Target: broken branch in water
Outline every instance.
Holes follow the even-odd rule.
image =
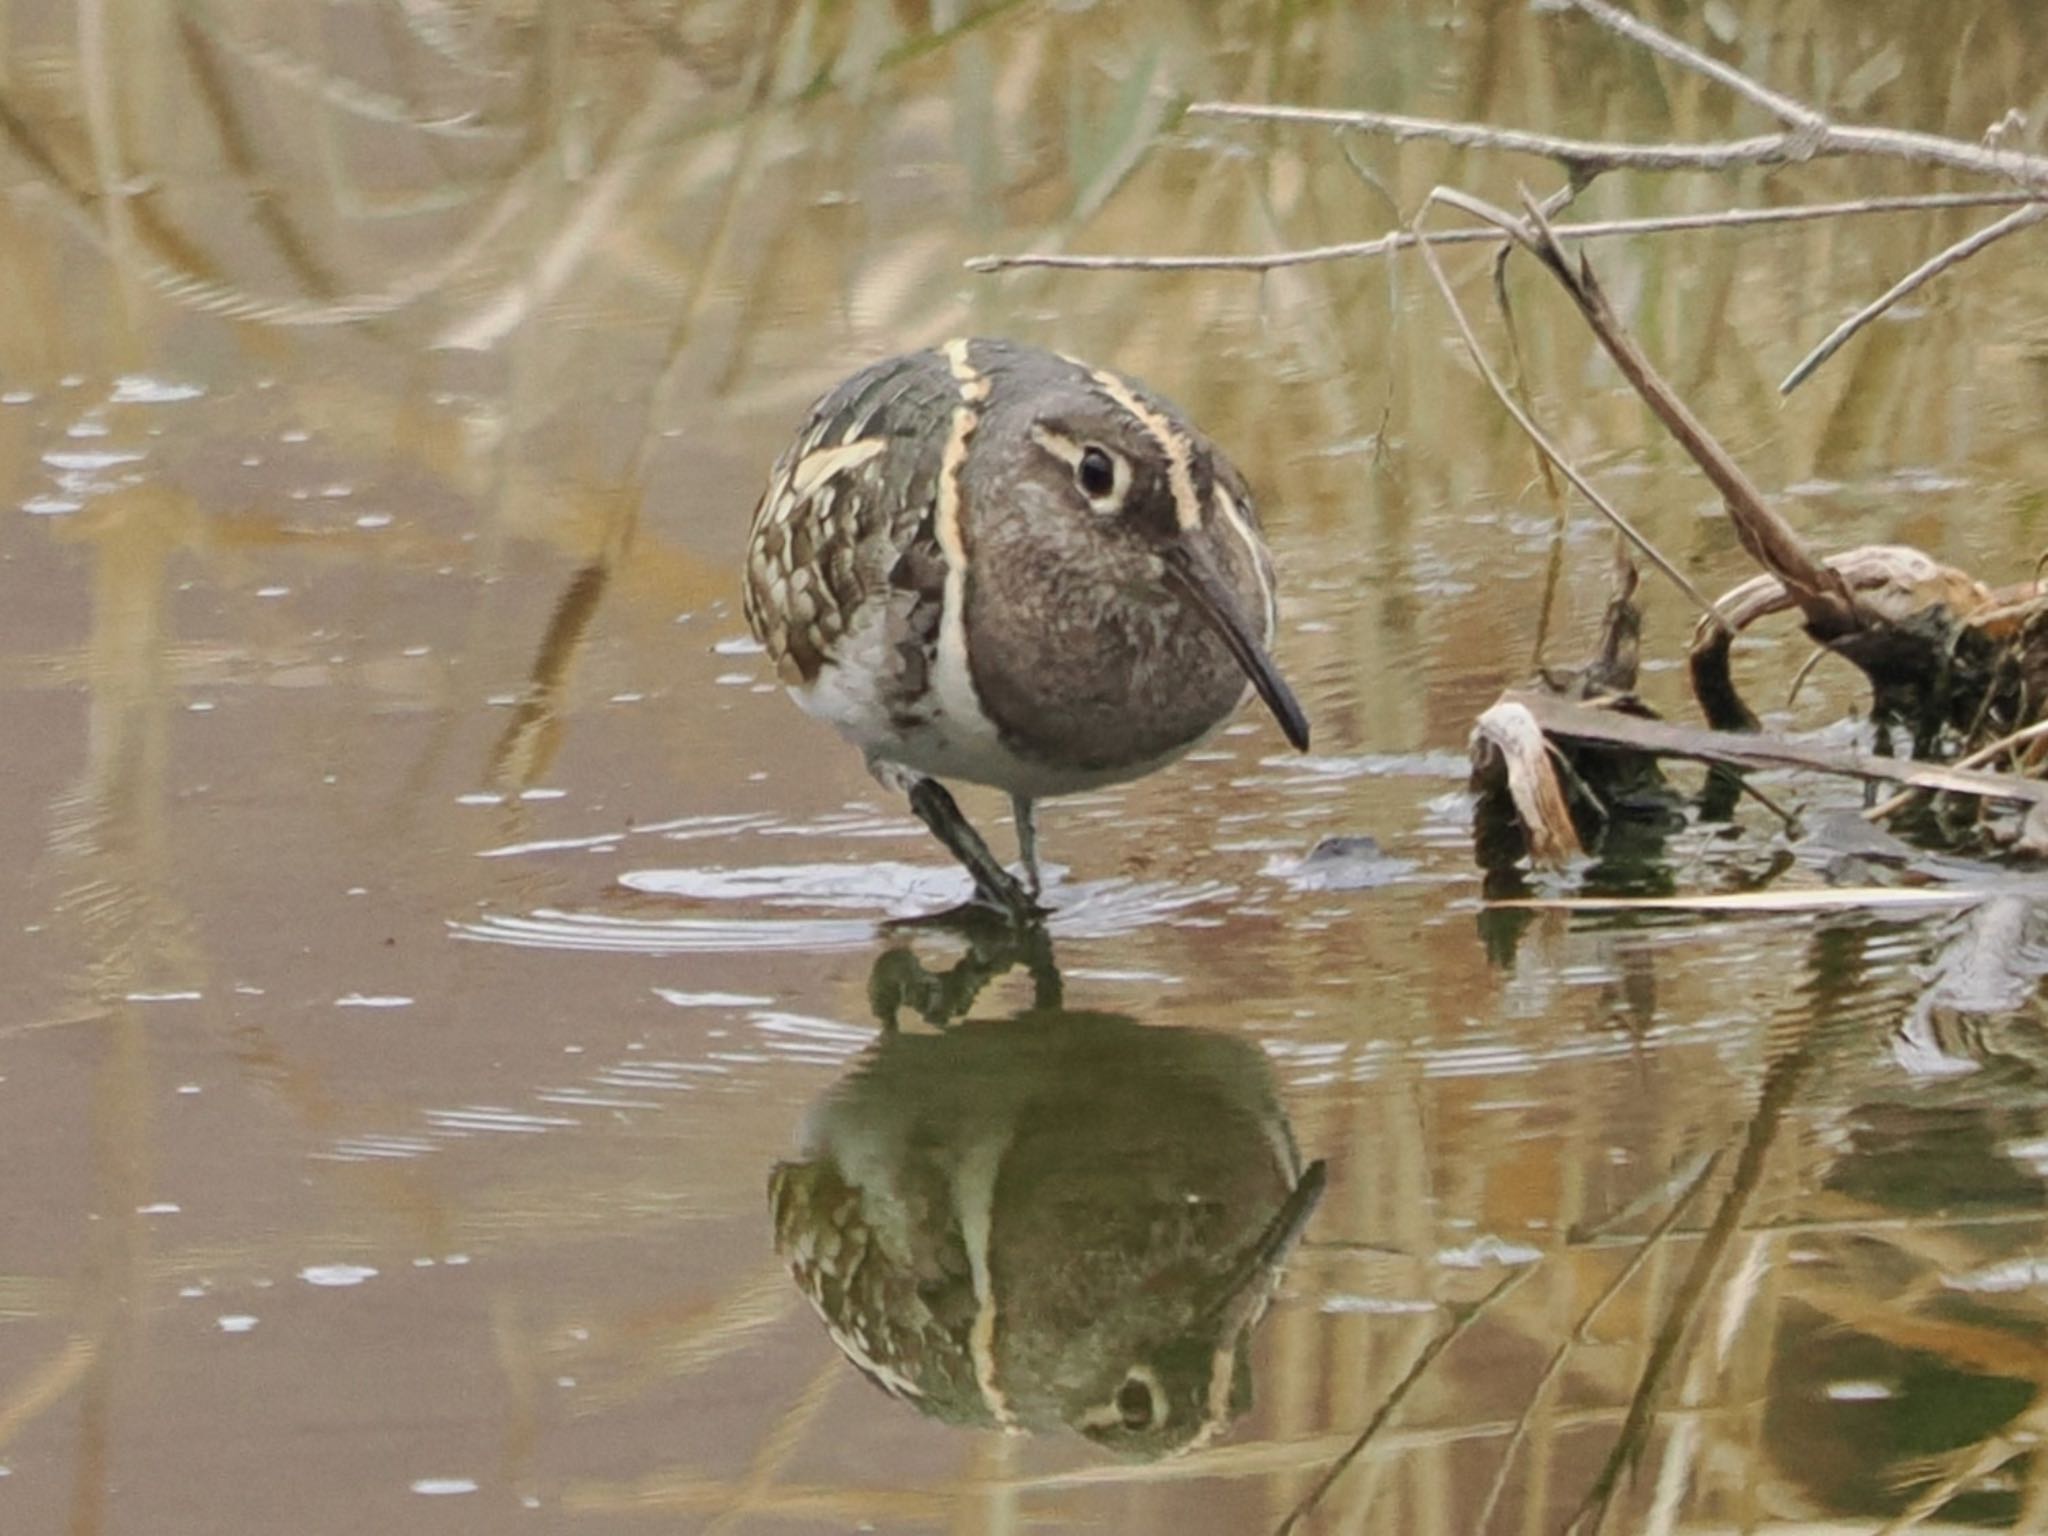
[[[1482,785],[1503,781],[1524,833],[1531,862],[1557,867],[1583,851],[1545,735],[1534,714],[1519,700],[1504,699],[1485,711],[1475,723],[1470,742],[1474,782]]]
[[[1949,766],[1954,769],[1963,770],[1976,768],[1999,757],[2013,748],[2048,737],[2048,720],[2014,731],[1959,759]],[[1865,819],[1875,822],[1889,817],[1925,791],[1924,787],[1914,786],[1898,792],[1864,812]]]
[[[2048,783],[2017,776],[1879,756],[1853,749],[1830,747],[1751,734],[1687,727],[1529,691],[1514,690],[1504,694],[1494,707],[1519,706],[1529,714],[1547,737],[1584,745],[1616,747],[1742,769],[1794,769],[1827,773],[2030,805],[2048,805]]]
[[[1959,621],[1981,626],[1993,610],[1993,594],[1980,582],[1908,545],[1860,546],[1825,558],[1824,563],[1854,597],[1861,610],[1877,624],[1908,628],[1919,625],[1941,633]],[[1725,731],[1757,731],[1760,724],[1734,688],[1730,666],[1732,640],[1763,617],[1795,607],[1795,600],[1778,578],[1768,572],[1752,577],[1723,595],[1714,605],[1716,622],[1698,624],[1687,656],[1691,685],[1711,726]]]

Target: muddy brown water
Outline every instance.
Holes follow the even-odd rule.
[[[466,6],[85,1],[0,7],[0,709],[0,1532],[41,1533],[1275,1530],[1550,1533],[1604,1503],[1608,1530],[2043,1528],[2048,1056],[2039,997],[2048,921],[2025,893],[1947,907],[1762,913],[1482,911],[1462,769],[1471,718],[1535,661],[1553,549],[1560,574],[1542,656],[1582,658],[1604,604],[1609,536],[1580,510],[1560,546],[1530,455],[1467,363],[1412,260],[1241,274],[965,273],[982,251],[1258,251],[1376,234],[1441,181],[1502,198],[1555,181],[1542,162],[1175,118],[1190,97],[1362,105],[1606,138],[1734,138],[1768,126],[1726,94],[1551,8],[1516,3]],[[949,900],[957,877],[855,758],[775,689],[736,609],[735,566],[753,496],[808,399],[863,360],[964,332],[1013,335],[1122,367],[1173,396],[1234,454],[1259,492],[1286,599],[1278,653],[1317,731],[1303,758],[1254,710],[1172,772],[1045,810],[1060,903],[1048,957],[876,925]],[[1877,325],[1782,406],[1774,382],[1839,317],[1994,212],[1954,210],[1602,243],[1599,270],[1670,375],[1816,543],[1912,542],[1996,582],[2025,577],[2048,538],[2048,285],[2038,235],[1993,248]],[[1686,34],[1843,115],[1976,138],[2011,109],[2048,122],[2048,24],[2037,6],[1713,0]],[[1510,268],[1525,379],[1552,427],[1703,588],[1749,573],[1724,521],[1535,272]],[[1818,885],[1833,866],[1753,805],[1529,889],[1556,894]],[[1964,188],[1924,170],[1839,163],[1599,184],[1584,211],[1606,217]],[[1805,648],[1781,629],[1743,647],[1743,678],[1780,728],[1844,738],[1864,701],[1853,675],[1825,665],[1785,703]],[[1645,693],[1683,718],[1684,599],[1646,582]],[[1456,252],[1449,270],[1495,348],[1484,255]],[[915,1021],[947,972],[974,1020],[942,1036]],[[1386,859],[1301,863],[1330,836],[1377,838]],[[1843,790],[1772,780],[1799,807],[1852,805]],[[1007,842],[994,796],[967,805]]]

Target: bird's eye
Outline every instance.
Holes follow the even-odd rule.
[[[1115,464],[1108,452],[1097,446],[1090,445],[1083,450],[1074,465],[1079,486],[1089,498],[1098,499],[1111,494],[1116,482]]]
[[[1127,1430],[1142,1431],[1150,1427],[1155,1417],[1155,1403],[1151,1386],[1143,1377],[1134,1373],[1127,1377],[1116,1393],[1115,1405],[1120,1422]]]

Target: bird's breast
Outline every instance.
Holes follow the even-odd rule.
[[[1166,588],[1158,574],[1136,559],[1107,566],[1086,561],[1020,582],[1003,573],[974,572],[965,597],[970,672],[980,708],[1006,745],[1022,757],[1077,772],[1129,778],[1170,761],[1200,742],[1232,713],[1248,690],[1245,676],[1205,622]]]

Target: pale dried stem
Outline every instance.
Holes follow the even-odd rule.
[[[1231,102],[1201,102],[1189,106],[1189,116],[1299,123],[1383,134],[1396,140],[1427,139],[1458,147],[1496,150],[1548,158],[1578,173],[1630,170],[1654,172],[1723,171],[1744,167],[1794,164],[1822,158],[1875,157],[1993,177],[2037,192],[2048,192],[2048,158],[1912,131],[1822,122],[1821,126],[1716,142],[1647,144],[1585,139],[1394,113]]]
[[[1721,623],[1713,605],[1697,587],[1616,509],[1566,457],[1513,397],[1486,356],[1429,241],[1419,244],[1425,264],[1452,314],[1470,356],[1497,398],[1538,449],[1642,554],[1695,604],[1708,622]],[[1416,231],[1434,203],[1441,201],[1493,222],[1511,233],[1517,225],[1508,215],[1453,190],[1440,187],[1431,191],[1417,215]]]
[[[1533,714],[1546,736],[1743,769],[1815,771],[2029,805],[2048,804],[2048,785],[2029,778],[1871,754],[1743,732],[1708,730],[1628,715],[1533,691],[1509,690],[1496,702],[1521,704]]]
[[[1505,243],[1512,237],[1490,226],[1433,231],[1419,236],[1411,230],[1395,230],[1367,240],[1250,254],[1217,253],[1162,256],[1036,252],[979,255],[964,262],[967,269],[984,274],[1023,268],[1057,268],[1077,270],[1206,271],[1268,271],[1324,262],[1385,256],[1427,242],[1432,244]],[[1557,224],[1552,228],[1564,242],[1653,234],[1791,224],[1870,214],[2033,204],[2032,194],[2021,192],[1984,192],[1878,197],[1792,207],[1736,208],[1707,213]]]
[[[2048,736],[2048,721],[2040,721],[2011,733],[1959,759],[1949,766],[1964,770],[1973,769],[2000,756],[2014,748]],[[1865,819],[1875,822],[1891,815],[1931,788],[1917,786],[1900,791],[1862,813]]]
[[[1825,362],[1856,333],[1920,287],[1999,240],[2048,219],[2048,203],[2034,202],[2019,208],[1934,255],[1835,328],[1786,376],[1779,386],[1781,395],[1790,393]]]

